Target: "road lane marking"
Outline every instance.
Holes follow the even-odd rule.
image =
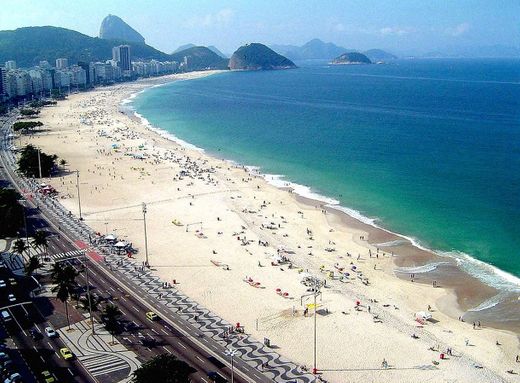
[[[51,343],[49,342],[47,342],[47,343],[52,350],[53,348],[53,347]]]
[[[172,353],[166,346],[162,346],[163,349],[169,353],[172,354]]]
[[[151,328],[151,331],[155,333],[157,335],[159,335],[159,333],[153,328]]]
[[[73,372],[69,369],[71,368],[67,368],[67,369],[71,376],[74,376]]]
[[[186,346],[185,347],[182,343],[178,342],[177,342],[179,345],[185,349],[187,349]]]
[[[201,378],[204,382],[209,383],[205,378],[201,377]]]
[[[169,334],[165,329],[161,329],[161,330],[165,335],[169,335]]]
[[[205,361],[198,356],[196,356],[197,359],[203,363],[205,363]]]
[[[136,307],[132,305],[132,307],[135,311],[140,312],[140,310]]]

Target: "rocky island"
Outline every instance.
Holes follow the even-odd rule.
[[[251,43],[240,47],[234,52],[229,61],[229,69],[234,70],[266,70],[289,69],[296,68],[296,65],[292,61],[281,55],[264,45],[259,43]]]
[[[337,57],[331,61],[331,64],[336,65],[360,64],[371,64],[372,62],[367,56],[361,53],[355,52],[348,52],[350,53],[345,53]]]

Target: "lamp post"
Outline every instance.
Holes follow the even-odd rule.
[[[312,293],[301,296],[301,303],[303,306],[303,298],[308,297],[312,295],[313,297],[314,312],[313,341],[313,367],[312,372],[315,376],[317,373],[317,297],[322,295],[320,288],[321,288],[319,279],[315,279],[314,284],[314,290]]]
[[[231,366],[231,383],[234,383],[234,357],[237,353],[238,352],[237,350],[232,348],[228,348],[225,352],[226,355],[230,356]]]
[[[147,233],[146,218],[147,208],[146,203],[143,202],[142,204],[143,220],[144,226],[145,246],[145,264],[148,268],[149,267],[148,250],[147,237]]]
[[[86,283],[87,296],[89,308],[90,321],[92,330],[92,335],[95,335],[94,320],[92,312],[92,306],[90,290],[89,278],[87,261],[85,261],[84,265],[85,269]]]
[[[42,175],[41,162],[41,151],[38,147],[38,160],[39,176],[40,180],[42,179]]]
[[[78,201],[79,219],[82,220],[81,202],[80,195],[79,178],[79,170],[76,170],[77,177],[76,181],[78,200]]]

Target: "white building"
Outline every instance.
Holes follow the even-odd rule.
[[[87,74],[85,70],[81,67],[77,65],[73,65],[70,69],[71,76],[71,84],[74,86],[80,87],[84,87],[87,83]]]
[[[64,71],[58,70],[57,69],[54,73],[54,87],[57,88],[65,88],[70,86],[71,85],[69,73]]]
[[[7,72],[4,68],[0,67],[0,99],[2,99],[5,94],[6,96],[6,88],[7,76]]]
[[[17,68],[16,61],[12,60],[5,62],[5,69],[8,70],[16,70]]]
[[[64,58],[60,58],[56,59],[56,68],[61,70],[64,69],[68,68],[68,59]]]
[[[32,93],[36,95],[40,95],[42,93],[43,89],[43,79],[42,75],[41,70],[33,69],[28,72],[30,77],[31,77],[31,81]]]

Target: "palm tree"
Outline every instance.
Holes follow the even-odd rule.
[[[118,307],[112,304],[108,304],[104,309],[102,315],[105,325],[106,330],[112,335],[112,343],[114,343],[114,335],[117,333],[119,326],[118,320],[122,313]]]
[[[89,299],[88,295],[87,295],[80,297],[79,301],[80,305],[80,308],[87,312],[90,311],[89,306],[90,305],[92,312],[98,312],[100,307],[101,300],[99,298],[95,298],[95,296],[91,294],[90,295],[90,301],[89,303]]]
[[[30,277],[33,273],[35,271],[43,266],[38,257],[36,256],[30,256],[27,263],[25,266],[25,272],[28,277]]]
[[[56,292],[56,298],[63,302],[65,306],[67,321],[70,330],[70,323],[68,311],[68,306],[67,302],[69,298],[73,295],[77,287],[75,279],[79,274],[70,264],[64,267],[57,263],[53,268],[51,276],[53,281],[56,285],[51,291]]]
[[[25,241],[19,238],[14,242],[14,243],[12,251],[17,254],[19,254],[22,259],[22,262],[24,262],[24,258],[23,254],[28,248],[28,247]],[[12,257],[10,260],[12,264]]]
[[[37,230],[34,234],[32,238],[31,244],[35,250],[39,250],[43,249],[43,251],[45,254],[48,246],[48,241],[47,237],[48,235],[45,231],[41,230]]]

